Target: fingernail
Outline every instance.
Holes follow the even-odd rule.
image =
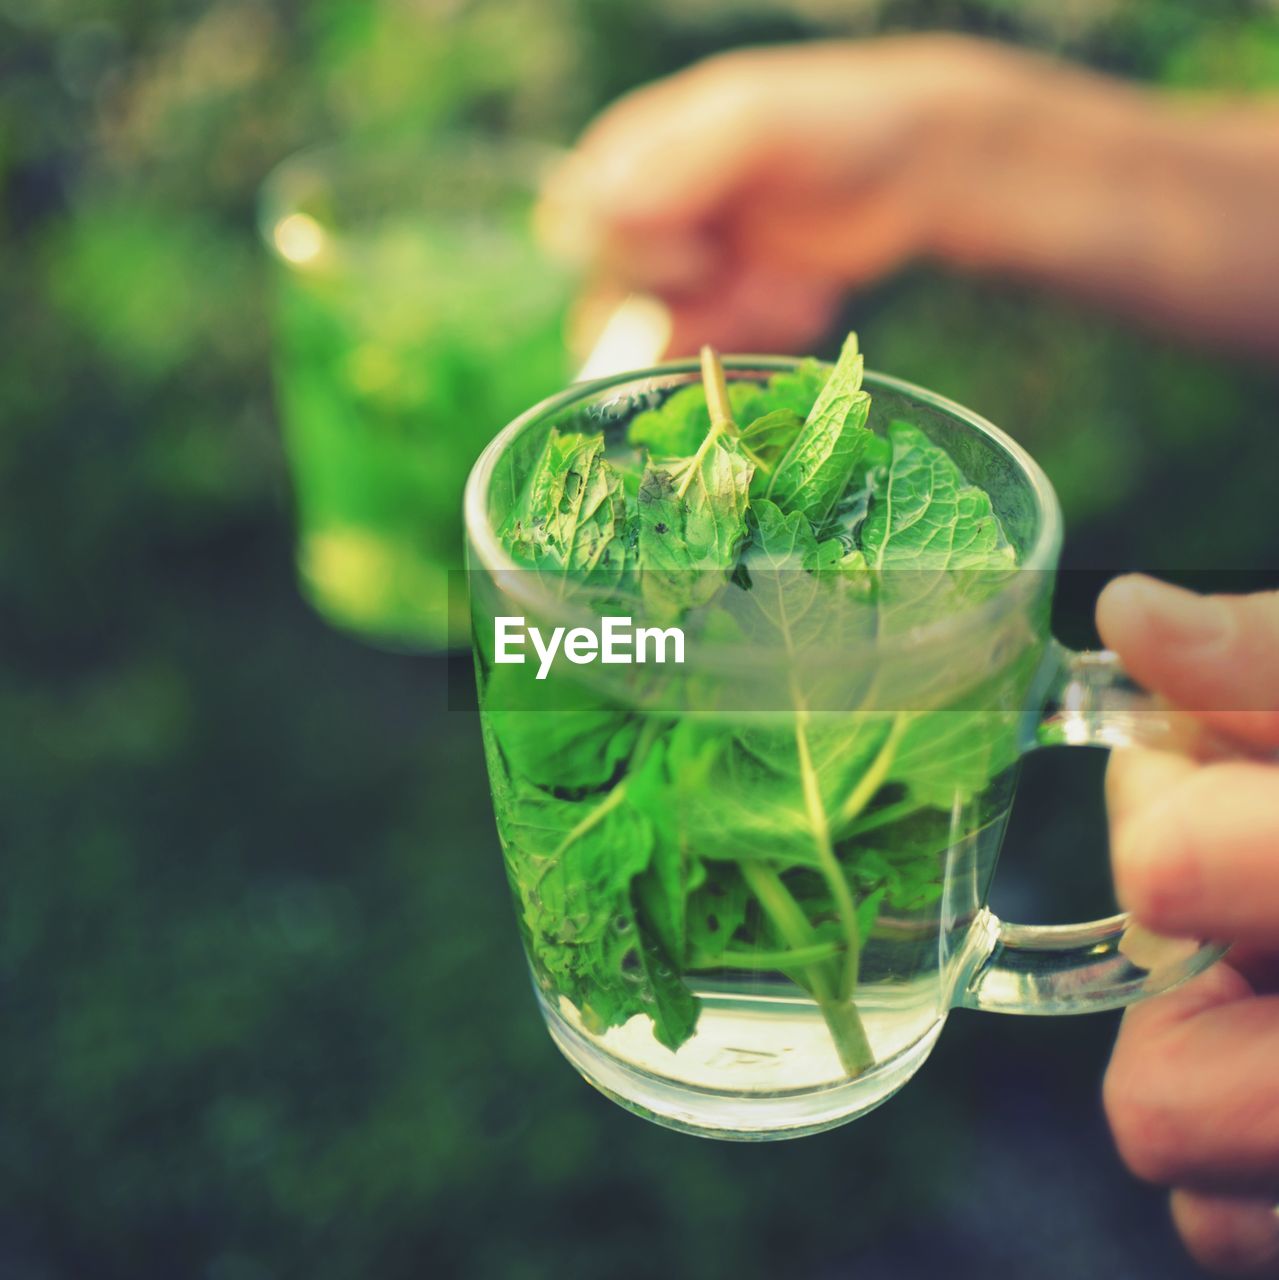
[[[1133,575],[1119,580],[1111,589],[1124,600],[1126,606],[1140,611],[1148,625],[1158,629],[1161,639],[1170,644],[1200,647],[1221,645],[1233,638],[1234,614],[1222,601],[1141,575]]]

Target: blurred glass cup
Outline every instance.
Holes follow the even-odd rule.
[[[456,134],[400,144],[348,142],[305,151],[280,164],[262,185],[259,229],[278,262],[274,373],[296,503],[298,567],[305,594],[327,620],[381,644],[408,649],[442,649],[449,643],[450,622],[467,627],[465,608],[449,608],[448,570],[461,567],[461,497],[468,470],[485,443],[521,409],[566,383],[571,368],[564,330],[576,272],[539,247],[531,219],[539,182],[557,153],[532,143]]]

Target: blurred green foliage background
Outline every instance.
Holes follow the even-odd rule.
[[[118,1],[0,0],[0,866],[0,1277],[6,1280],[335,1277],[910,1277],[1012,1270],[1048,1279],[1187,1276],[1156,1194],[1128,1181],[1107,1144],[1096,1093],[1113,1019],[1030,1023],[956,1015],[932,1061],[903,1097],[846,1131],[776,1147],[733,1149],[644,1126],[592,1094],[555,1055],[534,1008],[506,895],[474,719],[446,709],[443,661],[382,654],[330,631],[298,601],[292,569],[288,486],[269,392],[269,263],[252,229],[255,189],[270,165],[299,145],[355,132],[416,134],[460,121],[564,142],[615,93],[733,43],[916,28],[962,28],[1023,42],[1176,88],[1264,88],[1279,85],[1279,10],[1239,0],[790,0],[320,0]],[[1067,565],[1151,569],[1274,568],[1277,380],[1273,373],[1144,336],[1085,309],[1017,288],[916,270],[849,302],[873,363],[974,405],[1029,444],[1059,486],[1068,517]],[[1107,906],[1097,757],[1031,760],[994,905],[1021,917],[1066,919]],[[1060,615],[1067,640],[1088,640],[1088,590],[1066,589]]]

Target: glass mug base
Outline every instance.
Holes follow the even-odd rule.
[[[793,997],[744,997],[704,992],[704,1028],[675,1054],[654,1045],[644,1018],[595,1038],[583,1028],[571,1004],[558,1005],[536,991],[548,1029],[557,1047],[588,1083],[616,1103],[650,1121],[682,1133],[721,1140],[758,1142],[800,1137],[834,1128],[859,1118],[889,1100],[921,1068],[940,1034],[945,1018],[935,1018],[915,1040],[863,1074],[851,1080],[838,1067],[821,1014],[813,1006]],[[661,1074],[635,1060],[662,1056],[682,1078]],[[739,1089],[696,1084],[699,1074],[709,1079],[741,1078]],[[768,1050],[742,1046],[759,1040],[762,1027],[769,1027]],[[771,1030],[784,1017],[785,1032]]]

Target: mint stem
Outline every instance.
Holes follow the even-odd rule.
[[[844,971],[837,988],[840,996],[851,996],[856,988],[860,959],[860,936],[855,903],[846,877],[832,846],[825,806],[820,793],[819,781],[813,764],[806,731],[809,715],[801,693],[792,677],[792,695],[796,704],[795,732],[802,787],[815,849],[821,869],[829,887],[847,939],[847,952]]]
[[[736,436],[737,429],[732,417],[731,405],[728,396],[725,374],[719,356],[711,346],[705,344],[700,351],[701,370],[712,430],[718,428]]]
[[[738,435],[737,428],[731,417],[731,408],[728,398],[724,373],[718,356],[710,346],[704,346],[701,351],[701,364],[703,380],[710,418],[710,430],[687,465],[682,479],[676,490],[676,497],[683,499],[706,454],[721,434]]]
[[[850,1077],[859,1076],[874,1065],[874,1055],[859,1014],[851,998],[840,999],[838,978],[831,974],[831,965],[827,964],[804,966],[801,972],[803,982],[819,1005],[843,1067]],[[742,874],[761,906],[790,948],[797,950],[814,946],[818,941],[807,918],[776,872],[761,862],[746,861],[740,864]]]
[[[903,713],[895,717],[885,740],[872,763],[842,805],[838,816],[840,827],[845,827],[857,818],[874,796],[883,782],[894,759],[899,742],[911,719],[910,715]]]

